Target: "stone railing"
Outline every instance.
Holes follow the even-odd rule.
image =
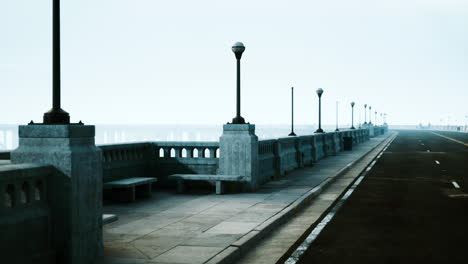
[[[0,160],[9,160],[10,158],[10,152],[8,151],[0,151]]]
[[[176,173],[199,174],[217,174],[219,159],[219,142],[143,142],[141,143],[135,143],[108,145],[102,145],[98,147],[102,150],[103,160],[103,176],[104,182],[133,177],[156,177],[160,180],[160,184],[165,185],[165,180],[166,176]]]
[[[177,173],[184,174],[218,174],[220,153],[219,142],[144,142],[136,143],[109,145],[102,145],[98,147],[102,150],[103,160],[103,174],[104,182],[119,179],[133,177],[158,177],[158,185],[166,186],[170,184],[166,179],[168,175]],[[260,184],[272,179],[280,177],[293,170],[304,166],[308,166],[328,156],[335,155],[344,149],[343,137],[352,137],[354,146],[369,139],[369,129],[355,129],[304,136],[292,137],[258,141],[258,180]],[[384,128],[374,127],[374,134],[379,135],[384,132]]]
[[[158,180],[162,180],[161,184],[165,185],[167,176],[175,173],[188,174],[217,174],[220,154],[219,151],[219,142],[151,142],[151,157],[152,171],[158,176]]]
[[[310,136],[302,136],[298,137],[299,143],[299,150],[301,154],[300,155],[301,160],[300,167],[305,166],[312,165],[316,160],[316,148],[315,139],[317,138],[312,135],[308,135]]]
[[[0,227],[1,233],[0,246],[2,254],[2,259],[7,263],[48,263],[50,251],[53,247],[52,236],[54,220],[52,216],[51,194],[49,192],[49,188],[50,176],[54,173],[55,169],[51,166],[38,165],[34,164],[17,164],[0,166]]]
[[[267,140],[259,141],[258,153],[259,165],[259,170],[260,184],[274,178],[280,175],[277,172],[277,164],[276,160],[277,154],[277,140],[271,139],[273,140]]]
[[[277,178],[284,175],[288,172],[298,168],[311,165],[319,160],[331,155],[335,155],[344,149],[344,144],[343,137],[353,137],[353,146],[369,139],[369,134],[367,129],[357,129],[355,130],[348,130],[303,136],[264,140],[258,142],[259,182],[262,183],[270,179]]]
[[[150,171],[151,143],[129,143],[127,144],[101,145],[98,147],[102,150],[103,172],[103,181],[107,182],[120,179],[134,177],[146,177],[155,176]]]
[[[280,175],[284,175],[288,172],[293,170],[299,167],[299,162],[297,138],[295,137],[289,137],[287,138],[280,138],[277,140],[278,148],[278,170]]]

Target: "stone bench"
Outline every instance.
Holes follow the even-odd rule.
[[[214,181],[216,184],[216,194],[224,194],[224,189],[223,182],[244,182],[244,176],[236,175],[216,175],[194,174],[173,174],[168,177],[177,180],[177,188],[179,193],[182,193],[184,190],[184,181]]]
[[[118,220],[118,216],[114,214],[103,214],[102,219],[103,226],[104,225],[109,224],[117,221]]]
[[[139,196],[143,196],[147,197],[151,196],[152,184],[153,182],[157,182],[157,178],[143,177],[136,177],[132,178],[128,178],[104,183],[104,189],[106,190],[111,189],[117,193],[117,195],[113,196],[116,200],[123,201],[135,201],[137,195]]]

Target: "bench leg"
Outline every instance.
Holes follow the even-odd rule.
[[[220,195],[224,193],[224,186],[222,181],[216,181],[216,194]]]
[[[150,183],[142,185],[136,187],[136,192],[138,197],[151,197],[151,190],[152,184]]]
[[[177,182],[177,189],[178,193],[183,193],[184,191],[184,180],[182,179],[178,179]]]
[[[131,187],[129,191],[130,191],[130,201],[132,201],[132,202],[136,200],[136,196],[135,187]]]

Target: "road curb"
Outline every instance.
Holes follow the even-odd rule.
[[[381,142],[367,151],[357,159],[349,163],[338,171],[332,176],[327,178],[321,183],[279,212],[256,227],[251,231],[227,247],[205,263],[208,264],[230,264],[236,261],[250,249],[260,240],[268,234],[275,228],[285,222],[296,213],[306,206],[310,204],[314,198],[315,198],[340,177],[349,171],[355,164],[359,162],[370,153],[383,144],[394,134],[390,132],[387,137]]]

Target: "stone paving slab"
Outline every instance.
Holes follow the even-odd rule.
[[[103,206],[105,214],[117,214],[120,220],[104,226],[104,263],[152,263],[156,264],[171,263],[221,263],[233,259],[250,245],[301,208],[301,204],[315,197],[338,175],[343,173],[355,162],[375,147],[388,136],[377,137],[354,147],[353,151],[340,153],[336,156],[330,156],[311,167],[302,168],[289,173],[284,178],[264,184],[257,192],[220,195],[201,193],[190,193],[178,194],[174,191],[165,190],[154,192],[152,197],[129,204],[112,204]],[[335,199],[331,196],[327,199]]]

